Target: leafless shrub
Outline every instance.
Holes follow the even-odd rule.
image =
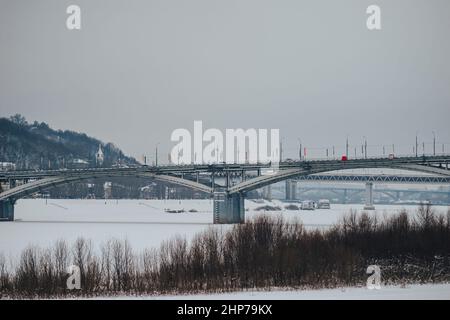
[[[111,291],[113,288],[114,283],[113,282],[112,258],[112,257],[112,240],[110,240],[101,246],[101,274],[103,275],[102,284],[103,289],[107,291]]]
[[[11,291],[12,287],[12,285],[10,281],[10,276],[8,271],[6,258],[5,258],[3,254],[0,254],[0,294],[1,296],[1,292],[7,292]]]
[[[53,250],[53,255],[54,267],[56,287],[59,288],[64,288],[65,284],[66,284],[67,272],[69,265],[69,251],[67,243],[63,240],[57,240],[54,245]]]
[[[113,290],[118,291],[129,291],[133,288],[134,272],[135,271],[134,266],[135,266],[134,261],[133,253],[130,245],[127,240],[122,241],[115,239],[111,242],[112,272],[112,278]]]
[[[417,223],[425,229],[428,229],[434,225],[436,221],[436,216],[435,212],[432,207],[431,204],[420,204],[417,213]]]
[[[39,286],[38,251],[37,247],[27,247],[22,253],[16,273],[15,282],[15,288],[20,292],[27,294],[40,293]]]

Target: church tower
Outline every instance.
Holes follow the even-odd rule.
[[[97,153],[96,151],[96,164],[97,166],[101,166],[103,164],[104,158],[104,154],[100,143],[99,146]]]

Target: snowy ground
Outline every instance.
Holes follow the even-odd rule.
[[[168,200],[164,201],[152,200],[64,200],[22,199],[17,202],[15,209],[16,222],[0,222],[0,253],[11,258],[16,258],[21,251],[28,245],[36,245],[42,247],[50,246],[58,239],[65,239],[70,243],[80,237],[91,239],[96,246],[112,238],[127,239],[135,250],[139,251],[145,248],[157,247],[165,240],[177,235],[190,238],[195,234],[208,228],[229,228],[229,225],[212,225],[212,200]],[[283,210],[279,212],[266,212],[267,214],[282,215],[287,219],[298,218],[309,228],[324,228],[338,221],[341,217],[352,209],[361,214],[363,205],[332,205],[331,210],[297,211]],[[414,214],[417,206],[393,206],[379,205],[370,213],[381,217],[399,212],[403,208]],[[248,210],[246,214],[247,220],[263,212],[254,209],[265,204],[246,201],[245,205]],[[171,213],[164,212],[166,208],[190,210],[194,209],[199,212]],[[269,205],[283,207],[287,204],[275,200]],[[437,211],[445,213],[448,207],[434,207]]]
[[[315,290],[283,290],[261,291],[247,291],[231,293],[217,294],[184,295],[168,296],[130,296],[108,297],[108,299],[142,299],[175,300],[179,299],[190,300],[450,300],[450,284],[428,284],[426,285],[388,286],[382,287],[378,290],[370,290],[364,287],[358,288],[343,288]]]

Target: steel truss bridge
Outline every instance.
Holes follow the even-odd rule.
[[[402,157],[392,159],[382,158],[356,159],[344,161],[336,160],[298,161],[281,162],[275,167],[270,164],[203,164],[156,166],[141,166],[109,168],[71,169],[36,171],[9,171],[0,173],[0,181],[8,184],[10,188],[0,193],[0,220],[14,221],[14,204],[16,200],[31,194],[59,185],[97,178],[128,177],[142,177],[190,188],[199,191],[211,194],[214,200],[213,206],[214,218],[214,223],[245,223],[244,201],[246,193],[281,181],[328,172],[352,169],[363,169],[386,168],[419,172],[431,174],[437,178],[450,178],[450,155],[438,156]],[[369,198],[368,204],[372,203],[371,194],[367,194]],[[222,185],[215,183],[219,180],[225,181]],[[208,177],[208,183],[203,183],[204,179]],[[372,182],[367,182],[370,187]]]
[[[285,191],[286,200],[297,200],[298,196],[303,195],[311,191],[330,191],[342,196],[344,204],[350,191],[353,194],[361,193],[364,189],[359,187],[337,186],[325,186],[331,183],[359,184],[364,183],[366,186],[366,200],[371,200],[370,197],[373,192],[380,192],[390,197],[394,200],[399,200],[400,194],[438,194],[445,198],[446,195],[450,204],[450,191],[409,189],[373,188],[374,183],[383,184],[401,184],[418,185],[423,184],[430,185],[434,184],[445,185],[450,185],[450,177],[446,176],[415,175],[395,174],[345,174],[337,173],[335,174],[316,174],[304,176],[298,176],[292,179],[286,180]],[[366,202],[366,207],[373,208],[373,202]],[[265,194],[266,198],[271,196]],[[313,185],[306,183],[313,183]]]
[[[342,203],[347,203],[349,201],[349,197],[354,197],[366,191],[367,194],[367,184],[365,188],[360,186],[356,186],[340,185],[342,186],[317,184],[301,185],[295,186],[293,190],[289,190],[290,183],[286,183],[286,189],[279,187],[277,191],[282,193],[286,190],[285,196],[287,201],[298,201],[298,199],[308,197],[308,194],[318,192],[328,192],[332,193],[342,201]],[[446,203],[450,204],[450,189],[446,190],[434,190],[412,189],[398,188],[374,187],[372,191],[374,193],[380,193],[394,201],[400,201],[401,196],[426,196],[423,200],[429,200],[430,197],[437,196],[441,199],[445,199]],[[366,203],[366,206],[373,206],[373,203]],[[294,183],[299,180],[292,180]],[[273,188],[271,192],[273,194]]]

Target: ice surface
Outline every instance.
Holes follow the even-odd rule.
[[[80,237],[92,240],[95,247],[112,238],[125,239],[129,240],[134,250],[139,251],[145,248],[158,247],[162,241],[167,240],[177,235],[190,239],[194,234],[211,227],[226,230],[231,225],[212,225],[212,200],[100,200],[22,199],[17,202],[15,209],[16,222],[0,222],[0,253],[10,257],[17,257],[21,250],[30,245],[45,247],[52,245],[57,239],[65,239],[70,243]],[[283,208],[282,212],[273,212],[255,211],[256,208],[265,204],[246,200],[246,218],[249,219],[263,213],[274,215],[281,215],[287,219],[299,218],[309,228],[324,228],[338,221],[341,217],[352,209],[361,214],[364,205],[339,205],[333,204],[330,210],[325,209],[310,211],[292,211],[283,209],[288,204],[275,200],[267,204]],[[403,207],[413,214],[417,211],[417,206],[376,205],[377,210],[369,213],[381,217],[389,215],[399,212]],[[185,209],[185,213],[166,213],[164,209]],[[445,213],[448,207],[434,207],[439,212]],[[199,212],[186,212],[193,209]]]

